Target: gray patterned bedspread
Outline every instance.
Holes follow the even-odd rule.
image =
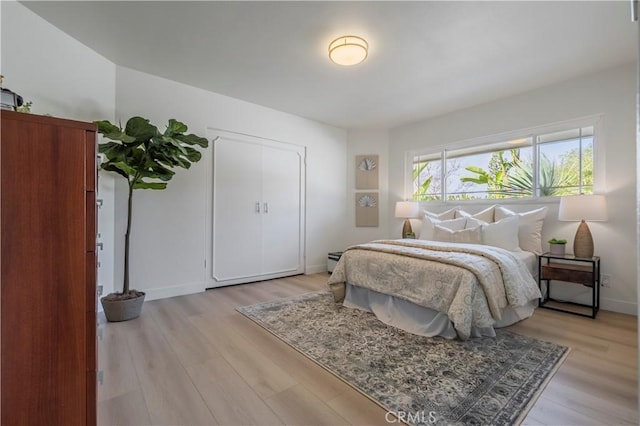
[[[502,311],[508,306],[521,306],[541,296],[536,283],[524,263],[507,250],[485,245],[446,243],[418,240],[380,240],[350,247],[343,254],[328,282],[337,303],[344,299],[346,283],[402,298],[418,305],[430,308],[447,314],[461,339],[467,339],[470,335],[472,326],[481,327],[490,327],[501,318]]]

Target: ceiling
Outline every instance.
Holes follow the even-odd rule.
[[[29,1],[22,4],[70,35],[117,64],[343,128],[392,127],[505,97],[595,71],[635,61],[637,26],[631,22],[629,1],[527,2],[182,2],[82,2]],[[345,34],[360,35],[370,43],[369,57],[361,64],[351,67],[338,66],[329,61],[327,49],[330,40]]]

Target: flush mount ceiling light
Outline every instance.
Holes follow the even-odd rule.
[[[337,38],[329,44],[329,56],[332,61],[338,65],[349,66],[359,64],[367,58],[368,52],[368,45],[367,41],[360,37],[351,35],[346,35]]]

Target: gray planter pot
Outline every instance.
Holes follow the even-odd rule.
[[[565,255],[565,250],[566,244],[550,244],[550,253],[554,255],[563,256]]]
[[[142,293],[140,297],[123,300],[108,300],[105,298],[101,298],[101,302],[104,310],[105,315],[108,321],[115,322],[125,321],[137,318],[140,314],[144,300],[146,294]]]

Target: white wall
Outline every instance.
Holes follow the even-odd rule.
[[[33,112],[81,120],[125,119],[134,114],[145,115],[158,125],[172,116],[185,121],[193,132],[205,135],[208,126],[306,145],[308,149],[307,184],[307,272],[320,271],[326,266],[326,252],[369,239],[393,237],[400,232],[401,221],[393,217],[393,204],[405,197],[403,176],[405,151],[596,114],[604,114],[606,184],[610,213],[609,222],[591,224],[598,252],[603,255],[603,272],[612,275],[612,288],[603,289],[603,307],[633,313],[637,304],[636,237],[634,233],[636,184],[634,145],[635,65],[624,66],[391,130],[345,131],[298,117],[119,67],[57,29],[17,2],[1,2],[2,31],[0,69],[5,78],[5,85],[34,103]],[[207,278],[204,263],[206,255],[206,183],[212,162],[209,149],[202,161],[189,171],[180,171],[165,192],[137,191],[134,218],[132,283],[137,287],[149,291],[150,298],[202,290]],[[123,183],[103,173],[100,180],[100,197],[106,200],[100,212],[101,237],[106,249],[101,254],[100,283],[110,292],[114,282],[113,249],[118,249],[115,262],[116,284],[121,280],[121,250],[124,224]],[[381,190],[380,228],[354,228],[354,158],[356,154],[380,154]],[[544,235],[573,236],[575,224],[555,222],[557,206],[552,204]],[[116,239],[109,225],[115,220],[118,230]],[[117,201],[113,199],[115,183],[119,185]],[[525,210],[527,205],[515,205],[514,209]]]
[[[115,65],[50,24],[19,3],[13,2],[1,2],[1,72],[5,77],[4,86],[21,95],[25,101],[33,101],[32,112],[83,121],[92,121],[102,119],[112,119],[115,115]],[[105,249],[99,253],[100,266],[98,280],[109,293],[113,288],[113,218],[114,214],[113,193],[113,179],[109,176],[100,176],[98,197],[105,201],[99,212],[99,230]]]
[[[377,239],[390,238],[388,229],[389,223],[388,168],[388,153],[389,135],[387,129],[369,129],[367,130],[349,130],[348,135],[347,162],[347,231],[347,238],[344,245],[335,247],[336,251],[341,250],[350,245],[366,242]],[[355,172],[356,168],[355,159],[359,155],[378,155],[379,185],[379,227],[355,227],[355,201],[356,197],[355,180]],[[368,190],[360,192],[377,192]]]
[[[410,194],[404,194],[404,172],[405,152],[422,148],[458,142],[469,139],[599,114],[603,114],[602,132],[598,141],[604,149],[604,161],[606,188],[601,188],[606,192],[609,212],[609,221],[590,224],[596,247],[596,254],[601,255],[603,273],[611,275],[611,288],[602,288],[602,308],[637,315],[636,268],[636,217],[635,109],[636,65],[630,64],[521,94],[516,96],[458,111],[439,117],[390,130],[389,182],[390,204]],[[545,224],[543,237],[559,236],[568,238],[570,247],[577,224],[557,221],[557,204],[551,204],[548,218]],[[589,289],[569,284],[562,297],[586,303]],[[481,210],[481,205],[464,205],[470,211]],[[514,209],[523,210],[533,206],[517,203]],[[444,205],[438,205],[434,209],[443,209]]]
[[[327,253],[344,245],[346,209],[347,131],[295,116],[122,67],[116,67],[116,94],[117,118],[124,122],[133,115],[140,115],[150,119],[156,125],[163,126],[169,118],[179,119],[189,126],[189,131],[202,136],[207,136],[207,128],[216,128],[307,146],[306,213],[306,273],[325,271]],[[131,251],[131,285],[137,289],[146,291],[149,299],[200,291],[206,287],[210,274],[205,264],[209,251],[206,232],[210,218],[206,216],[212,165],[212,152],[209,147],[204,153],[202,160],[189,170],[179,169],[165,191],[135,191]],[[118,182],[116,206],[116,246],[120,248],[124,233],[126,193],[123,182]]]

